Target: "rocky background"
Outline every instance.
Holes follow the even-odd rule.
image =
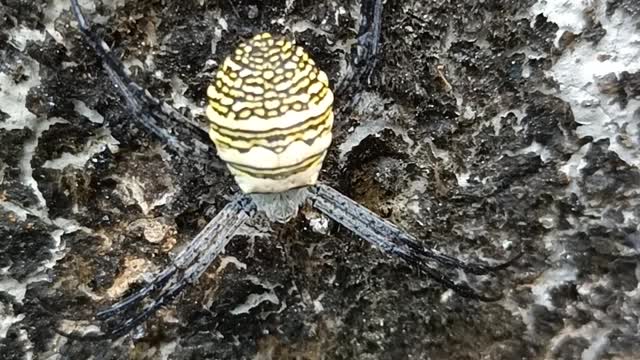
[[[338,98],[335,142],[320,178],[435,247],[469,260],[503,261],[521,249],[526,253],[513,267],[494,276],[466,277],[479,291],[505,294],[502,300],[488,304],[461,298],[308,209],[290,223],[267,230],[255,228],[236,238],[199,281],[130,335],[117,340],[81,341],[68,339],[54,331],[87,327],[93,314],[137,286],[169,261],[172,249],[190,240],[238,188],[215,160],[203,166],[167,152],[158,140],[146,134],[126,110],[95,55],[83,42],[66,0],[0,0],[0,358],[5,359],[158,359],[640,359],[640,266],[640,4],[635,0],[582,0],[385,1],[381,49],[373,77]],[[260,30],[286,34],[307,48],[335,84],[344,77],[361,16],[359,1],[98,0],[81,2],[85,12],[125,63],[135,80],[186,114],[202,118],[205,89],[219,63],[239,41]]]

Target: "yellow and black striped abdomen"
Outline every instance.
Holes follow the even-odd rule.
[[[314,62],[304,50],[283,38],[275,38],[267,33],[263,33],[240,45],[223,63],[207,92],[209,102],[207,113],[210,123],[210,136],[215,144],[219,156],[224,160],[244,193],[267,193],[282,192],[293,188],[315,184],[330,141],[333,122],[333,97],[326,74],[317,68]]]

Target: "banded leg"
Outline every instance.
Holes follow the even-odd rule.
[[[150,132],[169,147],[173,151],[187,159],[194,160],[194,148],[196,154],[212,154],[206,126],[181,114],[172,107],[148,94],[144,89],[129,78],[125,71],[122,62],[115,57],[108,46],[92,29],[90,24],[83,14],[77,0],[70,0],[72,11],[78,23],[78,27],[84,36],[88,44],[94,49],[109,77],[124,99],[128,109],[135,118]],[[171,122],[178,122],[180,126],[171,126]],[[179,136],[178,131],[184,132],[184,136]],[[209,159],[197,159],[209,163]]]
[[[243,224],[254,217],[256,213],[256,207],[250,198],[242,196],[226,205],[188,245],[180,251],[171,264],[157,275],[152,281],[132,295],[101,311],[96,315],[96,319],[105,321],[133,308],[147,298],[152,299],[144,305],[141,311],[130,316],[124,315],[124,321],[117,323],[114,327],[103,333],[99,334],[91,333],[83,335],[78,335],[74,333],[66,333],[58,329],[56,331],[69,338],[84,340],[95,340],[118,337],[127,333],[151,316],[161,307],[165,305],[178,295],[185,287],[196,282],[217,257]]]
[[[127,332],[149,317],[160,307],[164,305],[180,293],[183,288],[196,282],[202,274],[217,257],[243,224],[254,216],[256,212],[255,206],[249,198],[244,196],[227,204],[209,223],[175,258],[171,265],[161,272],[148,284],[134,294],[99,312],[95,317],[100,320],[106,320],[137,305],[155,291],[160,292],[153,296],[151,302],[145,305],[140,313],[129,318],[114,329],[108,332],[105,336],[113,337]]]
[[[431,249],[424,248],[411,236],[404,232],[396,226],[382,219],[372,212],[337,191],[326,185],[319,184],[310,190],[313,206],[362,238],[384,251],[392,255],[398,256],[410,264],[425,272],[428,276],[465,297],[485,301],[497,301],[501,296],[487,296],[479,294],[466,283],[456,283],[441,272],[437,270],[433,264],[443,265],[452,268],[457,268],[473,274],[480,275],[494,272],[505,268],[509,266],[522,255],[521,253],[504,263],[493,266],[477,263],[467,263],[450,256]]]
[[[339,96],[353,90],[353,86],[358,84],[363,81],[370,82],[371,75],[377,63],[380,46],[380,39],[382,24],[382,17],[383,7],[382,0],[362,0],[361,7],[362,18],[359,26],[356,46],[352,50],[351,61],[348,65],[347,72],[343,78],[339,81],[336,87],[336,94]]]
[[[383,7],[382,0],[364,0],[362,3],[362,11],[363,16],[358,35],[358,45],[354,62],[356,66],[361,67],[359,76],[365,76],[368,82],[370,74],[377,62],[377,58],[380,46],[380,39],[382,24],[382,15]]]

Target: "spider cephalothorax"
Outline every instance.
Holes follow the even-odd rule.
[[[509,266],[518,256],[505,263],[493,266],[476,263],[467,263],[423,246],[414,237],[325,184],[317,184],[318,175],[331,140],[333,120],[333,95],[326,75],[302,48],[285,39],[263,33],[242,44],[223,62],[207,92],[208,101],[207,114],[210,121],[207,129],[198,129],[199,125],[148,94],[128,78],[121,62],[113,56],[108,47],[92,30],[81,12],[76,0],[71,0],[72,8],[80,29],[101,60],[109,76],[123,96],[129,109],[146,129],[158,137],[172,151],[189,159],[189,146],[202,146],[202,139],[193,139],[193,144],[185,144],[161,126],[168,121],[178,121],[185,127],[207,131],[215,144],[219,156],[233,175],[242,192],[213,218],[198,235],[175,256],[172,263],[141,289],[97,314],[98,319],[104,320],[133,309],[145,299],[149,299],[138,314],[128,315],[118,325],[99,337],[123,334],[144,320],[173,298],[186,286],[195,282],[215,259],[244,223],[252,220],[258,212],[263,212],[272,220],[285,222],[297,212],[301,204],[306,201],[321,212],[385,252],[401,258],[435,280],[465,297],[486,301],[499,298],[479,294],[465,283],[456,283],[438,268],[452,268],[475,274],[487,274]],[[346,85],[335,92],[344,92],[351,83],[369,75],[371,58],[377,54],[382,4],[381,0],[368,0],[373,10],[366,12],[358,41],[361,46],[358,58],[351,61],[355,74],[346,76],[340,83]]]

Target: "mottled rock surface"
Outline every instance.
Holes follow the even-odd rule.
[[[173,248],[188,241],[238,189],[216,161],[203,165],[170,154],[129,115],[97,59],[76,30],[67,1],[0,0],[0,355],[4,359],[50,358],[287,359],[640,359],[639,319],[640,313],[640,126],[640,6],[636,0],[580,1],[385,1],[381,52],[373,78],[338,99],[335,140],[321,179],[417,236],[427,245],[467,259],[504,260],[522,248],[526,255],[511,268],[493,277],[467,277],[476,289],[493,293],[504,291],[504,299],[493,303],[472,302],[444,289],[396,259],[390,258],[331,222],[318,233],[318,214],[309,209],[292,221],[262,235],[238,236],[198,282],[130,335],[116,341],[77,341],[60,336],[54,329],[72,330],[167,263]],[[185,113],[201,118],[206,88],[218,64],[236,43],[259,30],[284,33],[305,46],[334,83],[343,77],[361,14],[358,1],[325,1],[85,0],[80,3],[139,83]]]

